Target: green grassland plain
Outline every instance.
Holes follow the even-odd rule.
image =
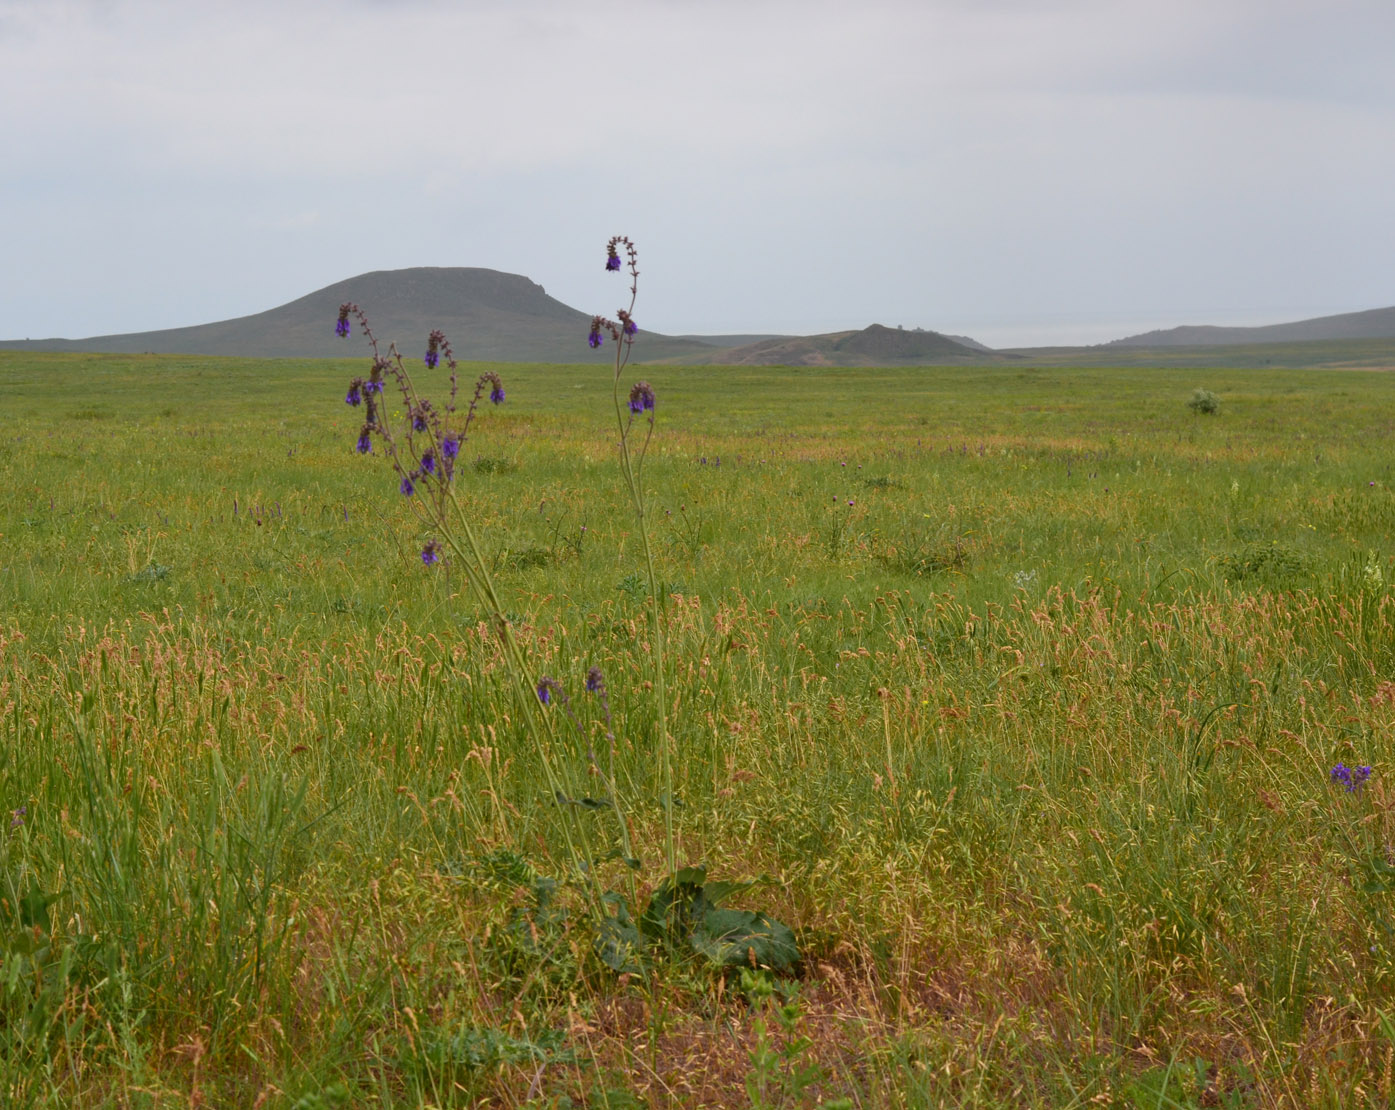
[[[1395,384],[1389,371],[1025,366],[826,369],[643,367],[658,396],[657,429],[644,474],[666,603],[681,856],[727,878],[761,878],[746,900],[794,926],[803,952],[789,1024],[769,1034],[731,980],[680,960],[619,979],[595,959],[579,908],[540,916],[529,883],[564,873],[552,804],[511,712],[496,638],[450,567],[422,566],[423,533],[382,458],[357,456],[344,386],[365,362],[0,353],[7,428],[0,451],[0,1069],[9,1103],[58,1106],[613,1105],[1389,1106],[1395,1045],[1395,763]],[[571,691],[578,720],[567,756],[583,769],[603,730],[582,678],[599,664],[611,688],[618,778],[630,796],[642,887],[660,879],[663,814],[652,745],[642,555],[618,471],[608,372],[592,367],[498,365],[509,400],[478,419],[458,480],[532,664]],[[1374,767],[1369,784],[1349,793],[1328,780],[1333,764]],[[1214,417],[1187,410],[1196,387],[1221,397]]]

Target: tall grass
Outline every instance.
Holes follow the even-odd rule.
[[[387,490],[387,524],[361,504],[370,473],[345,436],[335,387],[354,363],[248,363],[203,359],[0,355],[15,434],[1,448],[0,534],[0,1071],[12,1105],[632,1105],[744,1105],[749,1087],[777,1106],[851,1098],[859,1106],[1388,1106],[1391,1097],[1395,676],[1388,374],[1206,371],[1224,406],[1205,422],[1186,411],[1193,373],[1088,370],[646,371],[664,403],[665,432],[645,462],[656,577],[671,594],[662,615],[678,858],[765,881],[742,897],[798,927],[804,957],[788,1030],[740,982],[679,961],[643,989],[599,961],[552,849],[576,820],[609,845],[614,816],[556,804],[517,712],[512,675],[490,617],[460,579],[421,567],[422,533]],[[668,792],[656,757],[648,594],[631,576],[641,549],[616,469],[603,370],[523,366],[459,485],[522,650],[555,676],[603,667],[616,723],[614,775],[630,799],[633,843],[663,844]],[[605,726],[585,707],[556,740],[580,760]],[[1334,763],[1373,765],[1371,782],[1350,793],[1328,780]],[[826,542],[833,500],[853,502],[839,545]],[[789,1057],[762,1057],[754,1022]],[[667,870],[657,852],[640,873],[649,887]]]

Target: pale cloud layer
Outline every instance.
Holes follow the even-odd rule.
[[[581,310],[611,310],[618,291],[599,269],[606,237],[626,232],[641,246],[641,324],[668,332],[824,331],[879,322],[967,333],[993,343],[1092,342],[1179,322],[1263,322],[1394,304],[1395,76],[1388,61],[1395,16],[1390,0],[924,0],[916,3],[683,0],[640,2],[180,2],[0,0],[0,338],[93,334],[193,324],[263,310],[360,271],[415,265],[483,265],[525,274]]]

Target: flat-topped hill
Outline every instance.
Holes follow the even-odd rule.
[[[340,357],[360,353],[362,340],[357,334],[347,342],[336,337],[334,328],[338,305],[349,300],[362,306],[383,348],[395,341],[405,355],[423,352],[431,329],[444,330],[461,360],[564,362],[608,361],[612,353],[609,344],[594,352],[586,345],[591,316],[548,296],[542,286],[522,276],[484,268],[419,267],[366,273],[334,284],[265,312],[197,326],[85,338],[0,342],[0,348],[128,353],[145,352],[267,357]],[[643,358],[654,359],[709,354],[715,349],[701,342],[644,332]]]

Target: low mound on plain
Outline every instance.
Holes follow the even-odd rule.
[[[355,320],[353,337],[348,343],[335,337],[334,326],[339,304],[352,301],[363,308],[383,348],[395,341],[405,356],[420,354],[432,329],[444,330],[461,360],[549,362],[608,362],[613,355],[608,341],[598,352],[587,345],[591,316],[548,296],[543,288],[526,277],[483,268],[420,267],[367,273],[330,285],[286,304],[258,314],[190,327],[76,339],[55,339],[0,342],[0,349],[135,353],[143,352],[251,357],[343,357],[361,353],[362,342]],[[694,358],[700,362],[715,349],[701,342],[644,332],[644,360]]]
[[[1239,327],[1207,326],[1182,326],[1133,335],[1104,345],[1110,347],[1206,346],[1395,338],[1395,306],[1378,309],[1320,317],[1299,321],[1263,326]]]
[[[874,324],[865,329],[805,337],[780,337],[716,352],[704,361],[716,364],[737,365],[835,366],[883,366],[969,362],[1002,361],[1011,358],[975,345],[971,346],[934,331],[908,331]]]

